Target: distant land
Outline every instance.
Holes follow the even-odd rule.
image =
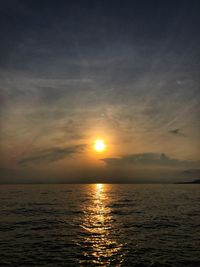
[[[200,184],[200,179],[198,179],[193,181],[187,182],[178,182],[174,184]]]

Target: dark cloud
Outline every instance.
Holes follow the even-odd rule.
[[[166,154],[162,153],[142,153],[140,154],[133,154],[127,155],[117,158],[106,158],[102,159],[106,164],[111,165],[115,165],[113,166],[120,165],[125,165],[129,164],[136,165],[143,165],[141,166],[148,165],[168,166],[189,164],[191,162],[187,161],[181,160],[168,157]]]
[[[196,176],[200,177],[200,169],[187,169],[189,170],[184,170],[182,173],[189,176],[195,176],[198,177]]]
[[[63,148],[52,148],[44,150],[43,150],[33,153],[30,155],[21,159],[19,162],[19,164],[25,164],[32,163],[36,164],[45,163],[49,163],[53,162],[58,161],[71,156],[77,153],[79,153],[83,151],[85,149],[86,145],[82,144],[84,145],[78,145],[70,146]]]
[[[170,133],[177,136],[186,137],[186,135],[181,131],[182,130],[178,128],[176,129],[170,130],[169,133]]]
[[[181,129],[176,128],[178,129],[171,130],[168,132],[175,134],[179,134],[180,130]]]

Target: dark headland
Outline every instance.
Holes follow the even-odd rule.
[[[200,179],[196,179],[198,180],[195,180],[187,182],[178,182],[174,184],[200,184]]]

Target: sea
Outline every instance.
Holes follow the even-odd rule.
[[[0,185],[0,266],[16,267],[21,266],[50,267],[91,266],[160,267],[189,267],[200,266],[200,185],[184,184],[163,185],[141,184],[81,184],[72,185],[66,184],[36,184],[34,185]]]

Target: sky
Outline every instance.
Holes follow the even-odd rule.
[[[0,183],[87,183],[91,182],[126,183],[161,183],[191,181],[200,177],[200,125],[199,121],[200,111],[200,37],[199,33],[200,19],[200,1],[159,1],[153,0],[111,1],[48,1],[2,0],[0,6],[0,91],[1,102],[0,133]],[[103,139],[106,144],[106,150],[100,154],[95,151],[93,145],[96,139]]]

